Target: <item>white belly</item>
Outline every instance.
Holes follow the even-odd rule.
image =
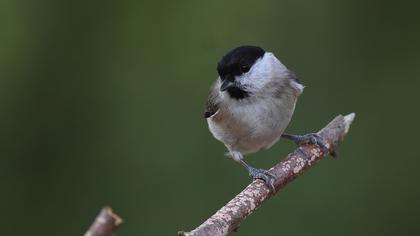
[[[239,104],[233,103],[226,107],[221,109],[213,116],[207,119],[210,130],[216,139],[224,143],[230,151],[237,151],[243,154],[253,153],[262,148],[268,148],[276,142],[284,131],[289,123],[294,110],[296,99],[290,99],[288,104],[284,104],[285,99],[273,99],[269,100],[261,100],[258,102],[250,102]],[[238,103],[243,101],[239,100]]]

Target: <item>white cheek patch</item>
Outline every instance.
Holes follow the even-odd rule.
[[[264,57],[257,60],[252,67],[250,71],[242,75],[237,77],[236,81],[240,84],[240,86],[250,91],[261,89],[265,84],[268,77],[269,77],[271,73],[270,62],[269,64],[267,60],[265,55]]]
[[[263,57],[257,60],[251,68],[251,70],[247,73],[237,77],[236,79],[242,88],[246,89],[246,90],[251,92],[253,91],[257,91],[261,89],[269,82],[274,79],[286,78],[288,71],[286,67],[271,53],[266,52]]]

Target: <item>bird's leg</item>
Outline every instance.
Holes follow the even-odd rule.
[[[243,165],[253,179],[260,179],[264,181],[267,187],[269,187],[274,194],[275,190],[274,183],[275,177],[273,174],[268,171],[269,170],[255,168],[251,166],[247,163],[245,161],[242,154],[238,152],[232,151],[230,152],[232,159],[233,159]]]
[[[299,146],[303,145],[310,144],[318,145],[321,149],[325,156],[329,153],[334,157],[336,157],[336,153],[335,150],[330,152],[322,138],[317,134],[315,133],[308,133],[310,134],[302,135],[282,134],[281,137],[287,139],[288,139],[294,142]]]

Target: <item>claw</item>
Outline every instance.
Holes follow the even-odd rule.
[[[251,167],[249,170],[249,175],[254,179],[259,179],[263,180],[267,187],[268,187],[274,194],[275,190],[274,184],[275,176],[267,170],[261,169],[259,169]]]
[[[311,144],[318,145],[321,149],[324,155],[328,155],[329,151],[329,150],[326,146],[322,139],[318,134],[312,133],[311,134],[307,134],[310,138],[310,139],[309,143]],[[304,136],[306,136],[305,134]]]
[[[289,139],[293,141],[299,146],[303,145],[308,144],[318,145],[325,156],[329,154],[330,153],[335,158],[336,154],[335,150],[334,150],[330,152],[322,138],[318,134],[314,133],[308,133],[310,134],[302,135],[288,135],[290,134],[281,135],[285,138]]]

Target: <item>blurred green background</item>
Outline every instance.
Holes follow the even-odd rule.
[[[229,200],[251,181],[241,166],[224,157],[225,148],[211,136],[202,115],[209,86],[216,77],[216,63],[225,52],[236,46],[246,44],[258,45],[272,52],[300,77],[306,86],[288,131],[301,134],[318,130],[338,114],[357,113],[357,117],[345,141],[339,148],[339,158],[325,160],[288,186],[243,223],[237,235],[389,235],[412,234],[419,231],[420,191],[420,158],[417,150],[420,115],[419,107],[420,41],[420,1],[305,1],[301,0],[263,1],[159,1],[1,0],[0,5],[0,202],[2,235],[82,235],[102,206],[110,204],[126,221],[117,235],[176,235],[177,230],[189,230],[197,226]],[[247,159],[256,166],[268,168],[295,148],[289,141],[281,141],[271,149],[252,155]]]

